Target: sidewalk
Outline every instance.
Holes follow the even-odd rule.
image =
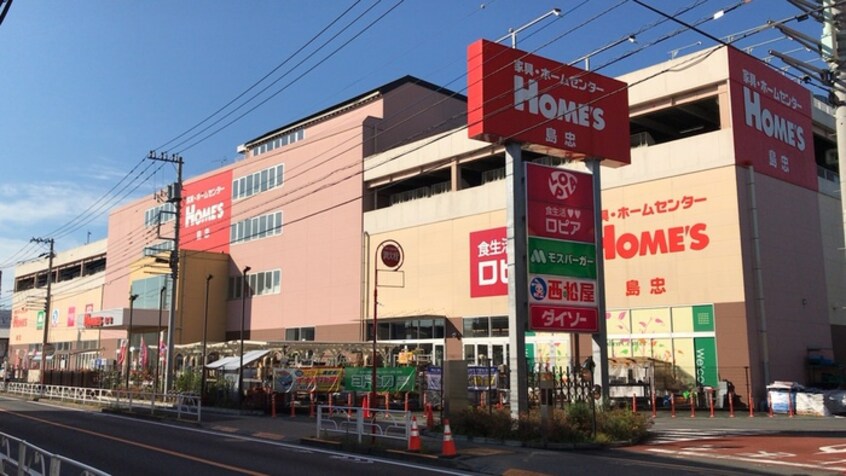
[[[361,450],[371,455],[450,467],[461,470],[479,472],[489,472],[491,468],[512,468],[518,471],[527,454],[540,450],[538,446],[521,446],[521,442],[505,442],[486,439],[469,439],[459,435],[453,435],[458,455],[453,458],[439,458],[443,440],[443,434],[426,432],[425,427],[420,427],[422,450],[420,454],[407,453],[401,441],[391,445],[379,445],[379,450]],[[650,431],[656,433],[676,429],[724,430],[748,430],[753,429],[782,434],[825,435],[846,438],[846,417],[813,417],[801,416],[789,417],[781,413],[770,417],[765,413],[756,413],[752,419],[746,414],[739,414],[730,418],[727,412],[717,412],[713,418],[706,412],[697,413],[696,418],[691,418],[689,413],[679,414],[674,418],[667,412],[662,411],[653,419],[654,424]],[[212,411],[203,411],[203,428],[269,440],[312,445],[348,451],[354,451],[348,447],[341,448],[340,444],[316,437],[316,420],[305,416],[251,416],[234,413],[223,413]],[[546,449],[554,451],[566,451],[592,449],[597,447],[582,445],[550,445]],[[397,449],[391,450],[386,446],[392,446]],[[418,422],[423,421],[418,414]]]

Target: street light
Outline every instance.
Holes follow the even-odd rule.
[[[130,294],[129,323],[127,334],[127,353],[125,357],[126,363],[126,374],[125,378],[127,391],[129,391],[130,381],[130,372],[131,350],[131,342],[133,327],[133,318],[134,302],[140,296],[137,294]]]
[[[369,402],[370,408],[374,407],[377,389],[377,360],[378,308],[379,304],[378,299],[378,294],[379,260],[386,267],[385,271],[397,271],[401,268],[404,258],[404,253],[399,243],[393,240],[386,240],[377,245],[374,255],[374,275],[373,308],[372,345],[371,392]],[[386,359],[388,354],[387,349],[385,353]]]
[[[206,278],[205,295],[204,317],[203,336],[201,367],[201,387],[200,400],[204,399],[206,388],[206,374],[205,367],[207,347],[207,335],[209,300],[209,288],[210,282],[213,278],[213,274],[208,274]],[[243,348],[242,353],[243,355]]]
[[[499,43],[504,40],[510,38],[512,44],[512,48],[517,48],[517,33],[518,33],[551,16],[560,17],[562,11],[558,8],[553,8],[552,10],[522,26],[515,29],[513,28],[509,28],[509,33],[506,35],[498,39],[495,43]]]
[[[243,408],[244,393],[243,389],[244,343],[245,321],[246,309],[246,299],[249,288],[248,287],[248,273],[252,268],[248,266],[244,266],[242,274],[242,311],[240,333],[240,361],[238,381],[239,401],[239,405]]]

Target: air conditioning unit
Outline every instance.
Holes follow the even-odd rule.
[[[825,151],[825,155],[824,159],[826,165],[838,165],[838,156],[837,149],[829,149]]]
[[[630,146],[634,148],[635,147],[640,147],[654,145],[655,141],[651,134],[647,131],[643,131],[630,135]]]

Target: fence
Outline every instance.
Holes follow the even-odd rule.
[[[316,427],[318,436],[331,433],[349,435],[354,435],[360,444],[365,436],[408,441],[411,428],[411,413],[405,411],[370,409],[358,407],[343,407],[318,405]]]
[[[3,383],[1,388],[5,392],[24,396],[79,403],[97,405],[129,411],[149,411],[151,415],[158,412],[174,414],[177,419],[182,419],[200,422],[202,415],[202,404],[198,395],[182,393],[173,393],[165,394],[149,392],[135,392],[118,389],[91,388],[48,385],[43,386],[39,384],[16,382]]]
[[[593,401],[593,387],[594,383],[589,379],[585,379],[578,370],[567,367],[554,367],[546,371],[533,371],[528,374],[529,402],[530,407],[540,405],[540,382],[544,373],[549,372],[551,376],[554,400],[553,405],[561,408],[578,401]]]
[[[83,476],[106,476],[110,474],[66,457],[48,452],[19,438],[0,432],[0,473],[4,474],[31,475],[46,475],[77,474]]]

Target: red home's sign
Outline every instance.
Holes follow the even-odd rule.
[[[185,185],[183,190],[182,227],[182,234],[180,238],[180,247],[184,249],[220,252],[229,252],[231,197],[231,171],[227,171]]]
[[[774,70],[757,59],[730,47],[728,54],[730,80],[729,85],[730,90],[735,156],[738,164],[754,166],[757,172],[813,190],[818,190],[812,126],[812,108],[810,91]]]
[[[630,164],[630,137],[627,87],[625,83],[548,59],[485,40],[479,40],[468,47],[468,133],[470,138],[492,142],[507,141],[522,142],[573,153],[577,156],[592,156],[604,158],[617,165]]]

